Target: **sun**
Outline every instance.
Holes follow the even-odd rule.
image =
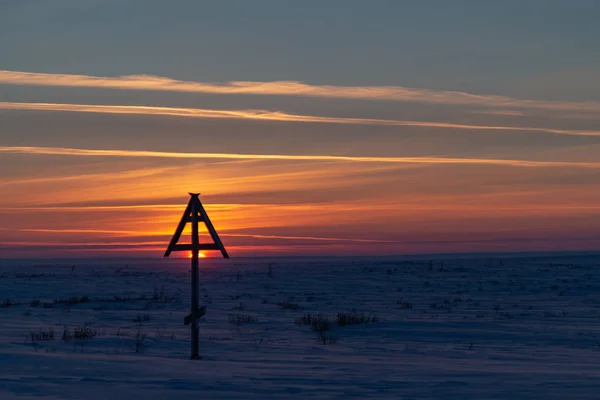
[[[207,256],[203,253],[199,252],[198,255],[199,258],[204,258]],[[193,256],[193,252],[189,252],[188,256],[186,257],[191,259]]]

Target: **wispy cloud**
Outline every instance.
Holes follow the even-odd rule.
[[[223,237],[237,237],[259,239],[299,240],[322,241],[329,242],[333,241],[367,243],[400,243],[402,241],[354,238],[327,237],[309,236],[270,235],[246,233],[242,234],[230,233],[225,232],[219,235]],[[90,230],[82,229],[41,229],[33,228],[29,229],[17,228],[12,229],[0,228],[1,231],[4,231],[55,234],[90,233],[99,233],[109,235],[138,236],[140,232],[130,231]],[[164,232],[157,232],[150,234],[146,234],[147,237],[166,236],[171,235],[169,230]],[[145,242],[148,244],[162,244],[165,242]],[[121,242],[109,242],[104,244],[125,244]],[[93,243],[88,242],[79,244],[103,244],[97,242]],[[136,245],[141,243],[135,242]]]
[[[366,204],[352,205],[337,203],[294,204],[290,205],[272,204],[263,203],[259,204],[204,204],[205,208],[214,212],[231,211],[262,211],[271,209],[283,212],[325,212],[329,213],[336,212],[385,211],[479,211],[528,211],[575,210],[600,210],[600,205],[592,204],[523,204],[509,205],[487,204],[480,205],[476,204],[430,204],[418,203]],[[178,204],[117,205],[95,206],[86,205],[78,206],[56,206],[0,207],[0,213],[29,212],[35,211],[46,212],[54,211],[65,212],[121,211],[126,212],[138,210],[161,213],[167,211],[182,211],[182,203]]]
[[[177,210],[181,210],[181,204],[155,204],[151,205],[121,205],[99,206],[61,206],[17,207],[0,207],[0,212],[37,211],[80,211],[85,212],[96,211],[135,210],[165,211]],[[205,209],[210,207],[215,208],[215,205],[205,205]]]
[[[47,86],[106,88],[132,90],[172,91],[217,94],[235,94],[276,95],[356,99],[402,101],[441,104],[464,105],[511,108],[527,108],[553,110],[596,112],[600,111],[600,102],[578,102],[531,100],[519,99],[503,96],[473,94],[455,91],[443,91],[395,86],[350,86],[312,85],[294,81],[251,82],[245,81],[233,81],[222,83],[187,81],[176,80],[165,77],[145,75],[135,75],[112,77],[64,74],[55,74],[0,70],[0,84]]]
[[[54,234],[58,233],[67,234],[78,233],[87,234],[91,233],[113,235],[130,235],[135,236],[139,235],[139,232],[135,231],[94,229],[68,229],[24,228],[4,228],[0,227],[0,231],[22,232],[37,233],[47,233]],[[156,232],[152,234],[161,235],[167,235],[169,232]]]
[[[541,161],[527,160],[496,159],[478,158],[425,157],[391,157],[357,156],[319,155],[262,154],[211,153],[171,152],[136,150],[107,150],[45,147],[0,146],[0,153],[11,154],[53,155],[60,156],[115,157],[137,157],[183,159],[237,159],[299,161],[329,161],[375,163],[427,164],[482,164],[527,167],[567,167],[600,168],[600,162]]]
[[[8,180],[0,181],[0,186],[17,185],[24,185],[48,183],[53,183],[79,181],[88,181],[92,180],[96,182],[101,180],[110,181],[118,178],[122,180],[126,179],[130,180],[144,178],[168,172],[177,169],[176,167],[165,167],[161,168],[150,168],[116,172],[112,173],[105,172],[105,173],[84,174],[65,176],[54,176],[38,178],[31,178]]]
[[[531,127],[480,125],[462,124],[439,122],[361,118],[330,117],[292,114],[281,112],[262,110],[221,110],[190,108],[182,108],[143,106],[73,104],[57,103],[2,102],[1,102],[0,109],[11,110],[53,111],[95,113],[183,117],[187,118],[234,119],[289,122],[310,123],[319,123],[361,125],[401,126],[448,129],[496,131],[541,132],[565,135],[588,136],[600,136],[600,131],[594,130],[577,130]]]
[[[290,240],[304,240],[313,241],[336,242],[340,241],[345,242],[370,243],[403,243],[400,241],[387,240],[367,239],[344,238],[334,237],[326,237],[304,236],[289,236],[275,235],[253,234],[239,234],[225,233],[221,236],[228,237],[244,237],[258,239],[267,239]]]
[[[511,110],[501,110],[488,109],[484,110],[474,110],[470,113],[477,114],[493,115],[506,116],[522,116],[526,115],[524,112]]]

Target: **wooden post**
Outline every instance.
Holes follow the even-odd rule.
[[[199,306],[198,299],[198,280],[199,276],[198,265],[198,249],[199,245],[198,234],[198,212],[197,201],[193,200],[198,198],[198,194],[191,194],[192,198],[191,205],[191,214],[192,232],[191,236],[192,248],[192,259],[191,300],[191,317],[192,321],[191,326],[191,359],[199,359],[199,346],[198,317],[198,310]]]
[[[200,359],[199,352],[199,343],[198,320],[206,311],[204,307],[200,308],[198,291],[199,281],[199,272],[198,259],[200,250],[219,250],[224,258],[229,258],[224,246],[203,207],[199,199],[199,194],[195,193],[189,193],[191,197],[178,226],[163,257],[168,257],[172,251],[192,251],[191,264],[192,268],[191,273],[191,310],[190,315],[184,318],[184,324],[191,324],[191,359]],[[199,244],[198,231],[198,225],[199,221],[204,223],[211,236],[213,243],[203,244]],[[177,244],[185,227],[188,222],[192,223],[191,244]]]

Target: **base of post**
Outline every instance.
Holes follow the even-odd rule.
[[[198,360],[202,359],[202,357],[196,354],[197,355],[193,355],[189,358],[193,360]]]

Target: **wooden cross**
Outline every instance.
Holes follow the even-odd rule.
[[[198,348],[198,327],[197,323],[199,318],[204,315],[206,311],[205,307],[199,308],[198,300],[198,255],[200,250],[219,250],[224,258],[229,258],[227,253],[199,198],[199,193],[189,193],[191,197],[177,228],[163,257],[168,257],[172,251],[191,251],[192,276],[191,283],[191,314],[184,319],[184,324],[191,324],[191,359],[199,359]],[[198,222],[203,222],[213,240],[213,243],[199,243],[198,234]],[[192,223],[191,244],[177,244],[185,227],[188,222]]]

